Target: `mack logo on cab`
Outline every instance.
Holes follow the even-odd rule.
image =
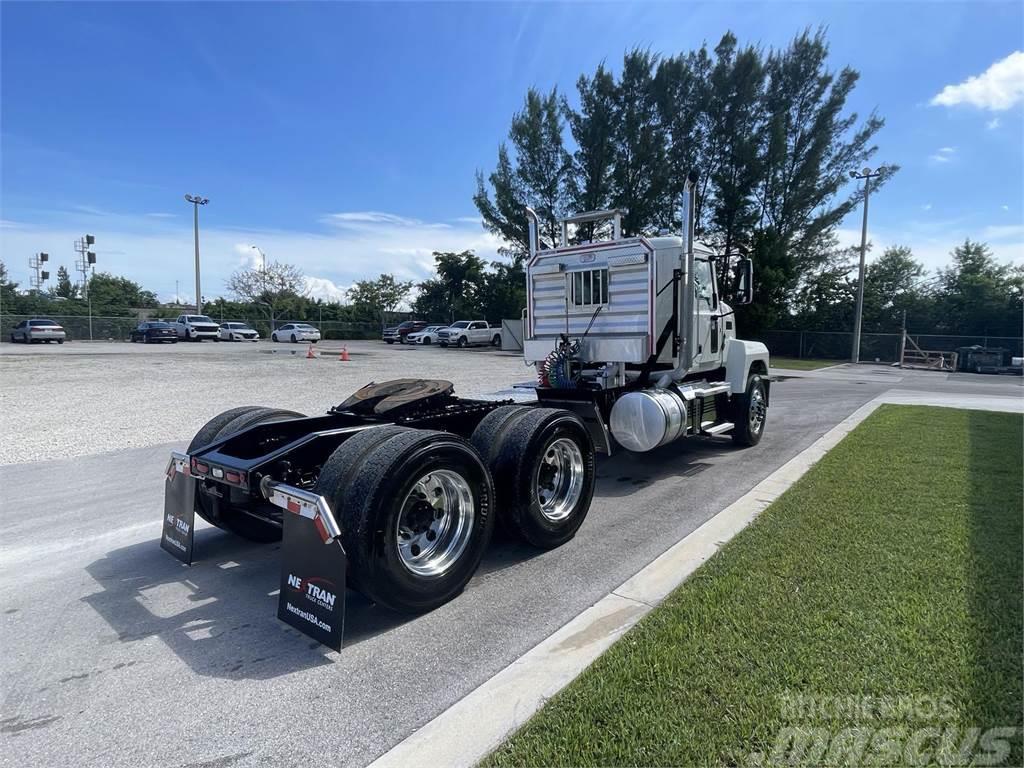
[[[289,574],[287,581],[289,588],[300,593],[309,600],[318,606],[329,609],[333,609],[336,599],[333,583],[326,579],[318,578],[304,579],[293,574]]]

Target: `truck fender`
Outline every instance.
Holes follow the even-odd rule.
[[[726,379],[735,395],[746,391],[747,379],[751,373],[757,373],[767,377],[769,370],[769,353],[767,348],[763,343],[736,339],[728,339],[726,343],[725,357]]]

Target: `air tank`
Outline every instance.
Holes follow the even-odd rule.
[[[629,451],[644,452],[673,441],[685,434],[687,425],[687,405],[681,396],[669,389],[650,389],[628,393],[617,400],[612,409],[610,417],[611,432],[616,441]]]

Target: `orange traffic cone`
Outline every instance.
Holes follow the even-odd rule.
[[[316,356],[313,351],[313,347],[312,344],[309,344],[307,353],[306,358],[309,359],[315,359]]]
[[[348,362],[350,359],[349,354],[347,350],[347,346],[343,346],[339,357],[339,361]]]

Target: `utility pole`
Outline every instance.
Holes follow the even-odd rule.
[[[92,317],[91,294],[89,290],[90,274],[96,263],[96,253],[88,249],[95,244],[95,237],[87,233],[83,238],[75,242],[75,250],[79,255],[79,260],[75,262],[76,271],[82,272],[82,285],[83,297],[87,300],[88,306],[89,328],[89,339],[93,341],[93,328]]]
[[[869,167],[865,167],[861,172],[851,171],[850,176],[854,179],[864,180],[864,201],[861,244],[860,248],[859,271],[851,361],[859,364],[864,291],[867,238],[868,207],[871,179],[882,175],[882,167],[873,172]]]
[[[199,223],[198,214],[199,205],[206,205],[210,200],[197,195],[190,195],[186,194],[184,198],[188,202],[194,205],[194,237],[195,259],[195,280],[196,302],[196,314],[202,314],[202,299],[200,277]]]

